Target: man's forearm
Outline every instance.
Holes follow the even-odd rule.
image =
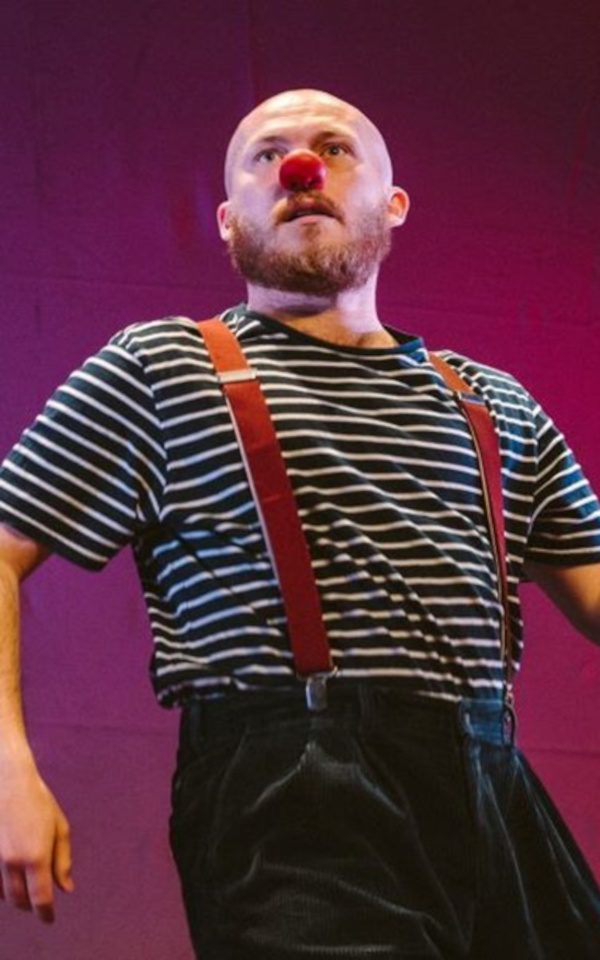
[[[45,547],[4,523],[0,523],[0,760],[21,759],[32,761],[32,755],[27,739],[24,719],[21,688],[20,622],[20,583],[50,555]]]
[[[600,646],[600,563],[568,567],[553,566],[536,563],[526,563],[525,570],[527,577],[538,584],[552,601],[565,615],[577,630]]]
[[[49,555],[46,548],[0,523],[0,899],[7,900],[20,909],[34,910],[44,923],[54,920],[54,902],[53,883],[68,893],[74,889],[71,873],[71,851],[68,821],[53,795],[39,774],[26,734],[23,712],[21,686],[20,631],[20,582]]]
[[[17,574],[8,564],[0,562],[0,763],[12,759],[32,759],[31,752],[27,739],[24,720],[21,687],[20,623],[20,586]]]

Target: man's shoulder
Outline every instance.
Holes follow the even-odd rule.
[[[111,345],[123,347],[135,353],[138,349],[142,350],[153,342],[156,346],[162,343],[176,342],[182,338],[187,338],[195,334],[196,322],[187,316],[171,315],[161,318],[131,323],[116,332],[109,341]]]
[[[195,346],[202,350],[202,341],[198,334],[198,325],[202,320],[210,319],[209,315],[194,319],[185,315],[168,315],[157,319],[132,323],[118,331],[112,336],[109,342],[111,346],[120,347],[132,353],[143,353],[149,350],[158,351],[162,348]],[[235,331],[243,318],[243,312],[237,308],[230,308],[216,315]]]
[[[513,374],[505,370],[479,361],[465,355],[449,349],[435,351],[441,357],[456,370],[471,385],[475,388],[479,387],[491,391],[507,391],[519,393],[525,398],[531,397],[526,388]]]

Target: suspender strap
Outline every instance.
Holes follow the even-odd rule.
[[[492,418],[484,402],[447,362],[437,355],[429,354],[429,360],[441,375],[449,389],[453,391],[455,398],[465,417],[471,433],[477,457],[482,484],[487,520],[497,573],[499,594],[503,610],[501,634],[502,656],[505,672],[505,702],[510,709],[513,704],[513,674],[514,670],[509,601],[500,449],[497,435]]]
[[[248,364],[235,336],[217,316],[198,324],[199,331],[205,342],[229,407],[275,573],[281,590],[296,671],[299,676],[307,679],[307,697],[317,701],[324,695],[325,678],[335,672],[322,616],[322,612],[309,552],[299,518],[294,496],[265,399],[255,373]]]
[[[248,364],[235,336],[219,317],[198,324],[228,404],[273,566],[280,586],[297,676],[307,679],[307,698],[310,709],[322,709],[326,704],[326,679],[335,673],[323,620],[321,606],[308,549],[300,521],[294,496],[267,405],[255,372]],[[505,702],[514,721],[512,684],[513,676],[513,656],[508,597],[508,585],[500,453],[497,434],[491,417],[484,402],[448,363],[431,353],[428,358],[452,391],[470,429],[478,461],[490,538],[495,560],[502,608],[502,656],[505,669]]]

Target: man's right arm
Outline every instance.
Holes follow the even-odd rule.
[[[20,909],[33,910],[43,921],[50,922],[54,919],[53,896],[53,882],[68,893],[74,888],[70,874],[71,858],[68,821],[39,774],[26,734],[21,694],[20,643],[20,582],[50,555],[46,548],[0,522],[0,896]]]

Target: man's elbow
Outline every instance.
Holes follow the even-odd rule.
[[[33,540],[4,523],[0,522],[0,564],[7,575],[14,574],[19,581],[23,580],[51,555],[49,549],[42,544]]]
[[[539,585],[553,603],[558,607],[577,630],[589,640],[600,645],[600,563],[571,567],[555,567],[532,563],[526,565],[526,576]]]

